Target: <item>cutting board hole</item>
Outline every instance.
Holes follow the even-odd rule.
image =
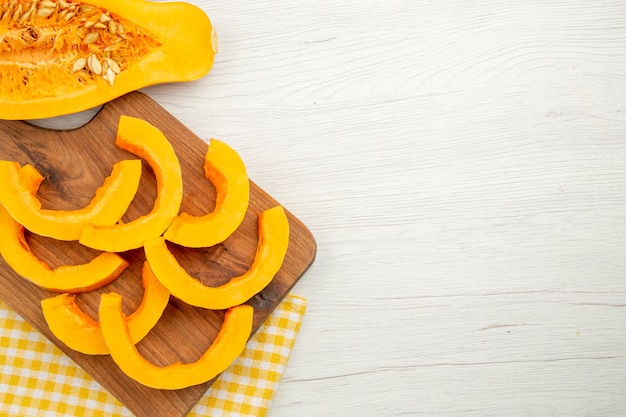
[[[103,106],[99,106],[94,108],[77,113],[61,116],[51,118],[30,120],[26,121],[26,123],[43,128],[62,131],[63,130],[72,130],[77,129],[87,124],[99,113]]]

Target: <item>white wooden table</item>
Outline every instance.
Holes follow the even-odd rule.
[[[246,162],[251,178],[309,226],[319,244],[317,260],[293,291],[309,299],[309,309],[269,417],[328,416],[624,416],[626,408],[626,2],[615,0],[473,0],[318,0],[228,1],[190,0],[210,14],[220,36],[220,50],[210,76],[194,83],[151,87],[143,90],[203,138],[218,137],[237,149]]]

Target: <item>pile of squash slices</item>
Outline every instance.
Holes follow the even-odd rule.
[[[39,287],[61,294],[41,300],[43,315],[52,333],[70,348],[88,355],[109,355],[124,373],[141,384],[158,389],[175,390],[207,382],[226,369],[243,350],[252,330],[254,308],[245,303],[269,284],[282,266],[289,243],[289,225],[285,210],[279,205],[258,213],[258,242],[255,257],[248,271],[219,286],[207,286],[187,272],[168,248],[167,242],[190,248],[205,248],[224,242],[242,223],[249,205],[250,185],[244,163],[234,150],[219,140],[211,139],[205,158],[204,173],[216,190],[215,208],[201,217],[180,212],[183,195],[181,166],[173,147],[159,129],[144,120],[127,116],[120,116],[115,145],[139,157],[118,162],[88,205],[76,210],[44,210],[36,195],[43,178],[34,166],[11,161],[0,161],[0,251],[6,263],[19,275]],[[205,353],[194,362],[157,366],[144,358],[136,346],[158,322],[170,300],[170,295],[195,307],[226,311],[223,324],[215,340]],[[146,260],[142,268],[143,298],[137,309],[126,317],[122,309],[122,296],[114,292],[101,293],[97,320],[80,309],[75,294],[96,290],[114,281],[130,265],[119,253],[140,248],[144,249]],[[74,241],[101,252],[88,263],[52,268],[31,252],[24,231],[63,241]],[[121,220],[141,185],[142,159],[152,169],[157,183],[157,195],[151,212],[125,223]]]

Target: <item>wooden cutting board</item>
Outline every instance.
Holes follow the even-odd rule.
[[[181,162],[184,182],[184,199],[181,210],[198,215],[211,211],[214,204],[215,190],[204,176],[203,165],[207,144],[146,95],[136,91],[107,104],[90,123],[80,128],[68,131],[53,131],[18,121],[0,121],[0,158],[32,164],[46,177],[38,194],[44,208],[69,209],[82,207],[90,201],[96,189],[110,173],[112,165],[117,161],[137,157],[116,147],[114,143],[120,114],[141,118],[159,128],[171,142]],[[45,323],[40,306],[40,300],[57,294],[39,288],[17,275],[0,259],[0,298],[53,342],[138,417],[169,417],[184,416],[207,391],[212,382],[180,390],[171,391],[150,389],[137,383],[123,374],[108,355],[90,356],[73,351],[53,336]],[[172,297],[160,321],[150,334],[138,344],[138,349],[149,360],[160,365],[178,361],[187,362],[196,360],[211,344],[221,325],[224,312],[192,307]],[[257,214],[279,203],[251,181],[250,207],[240,228],[223,243],[207,249],[187,249],[169,245],[173,252],[188,271],[208,285],[218,285],[246,271],[253,260],[257,242]],[[304,224],[286,209],[290,225],[290,244],[283,266],[267,288],[247,302],[255,308],[254,325],[255,331],[287,294],[314,260],[316,249],[315,239]],[[142,248],[121,254],[131,265],[119,278],[102,289],[78,295],[77,299],[81,307],[95,318],[100,292],[115,291],[124,296],[124,310],[128,314],[138,306],[143,294],[140,277],[141,266],[145,258]],[[34,253],[52,266],[87,262],[98,253],[75,242],[62,242],[27,233],[27,239]],[[128,221],[151,210],[156,192],[156,182],[151,170],[145,162],[139,191],[123,220]],[[227,143],[229,138],[219,138]]]

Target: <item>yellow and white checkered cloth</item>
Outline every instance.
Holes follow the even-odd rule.
[[[58,417],[81,416],[133,416],[126,408],[48,340],[6,305],[0,301],[0,416],[24,417],[33,416]],[[289,294],[250,340],[241,356],[216,380],[209,390],[188,415],[190,417],[217,416],[264,416],[270,407],[272,399],[280,381],[306,309],[306,299]]]

